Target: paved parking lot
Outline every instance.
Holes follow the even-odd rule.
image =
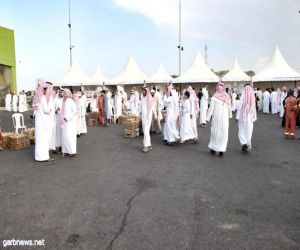
[[[78,138],[78,154],[76,158],[65,158],[55,155],[55,161],[48,163],[38,163],[34,161],[34,145],[27,149],[17,151],[5,150],[0,153],[0,242],[11,239],[36,240],[45,239],[45,249],[165,249],[300,249],[300,140],[291,141],[283,138],[283,131],[280,125],[280,119],[274,116],[259,114],[254,130],[253,149],[250,154],[242,154],[237,135],[237,123],[231,119],[228,149],[223,158],[210,155],[207,147],[211,128],[199,128],[199,141],[197,145],[189,144],[176,147],[162,145],[161,135],[152,135],[153,150],[146,154],[141,153],[142,137],[134,138],[124,138],[121,125],[113,125],[107,128],[96,126],[88,127],[88,134]],[[0,112],[1,125],[4,131],[11,130],[12,124],[10,113]],[[26,125],[32,128],[33,124],[29,118],[29,113],[25,113]]]

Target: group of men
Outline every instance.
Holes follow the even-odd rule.
[[[172,84],[168,84],[162,96],[158,88],[149,89],[145,84],[140,95],[135,87],[132,88],[130,98],[126,105],[127,95],[124,89],[118,89],[114,94],[109,90],[102,90],[99,94],[95,93],[88,107],[86,98],[83,92],[72,93],[70,89],[61,89],[55,92],[50,82],[38,81],[32,105],[35,119],[35,161],[52,161],[49,150],[55,153],[60,152],[71,157],[75,156],[77,152],[77,137],[87,132],[85,116],[87,106],[90,111],[97,111],[99,116],[99,123],[108,126],[112,118],[116,121],[129,106],[131,115],[137,116],[141,115],[144,138],[142,151],[146,153],[152,149],[150,132],[163,133],[163,139],[166,145],[177,145],[190,141],[197,144],[198,138],[197,124],[205,128],[208,121],[212,120],[209,146],[211,154],[219,153],[219,156],[223,156],[226,150],[228,141],[229,119],[235,111],[239,129],[238,136],[244,153],[251,149],[251,141],[253,129],[253,124],[257,119],[257,110],[266,113],[278,114],[285,119],[285,138],[295,139],[296,124],[299,120],[300,108],[300,89],[286,91],[288,90],[283,86],[282,90],[267,89],[263,94],[259,88],[254,90],[250,84],[245,85],[240,96],[237,95],[236,90],[226,90],[222,82],[217,84],[215,92],[210,99],[206,86],[197,94],[190,85],[180,93]],[[23,91],[19,98],[19,112],[25,111],[22,105],[25,94]],[[165,121],[163,131],[161,127],[162,110],[165,110]],[[6,97],[7,103],[10,103],[9,98],[13,99],[8,92]],[[10,106],[6,105],[8,112]]]
[[[275,88],[267,88],[261,95],[261,91],[257,91],[257,96],[262,102],[262,106],[258,106],[258,110],[264,113],[269,114],[269,113],[274,114],[278,114],[283,119],[282,123],[285,128],[284,134],[286,138],[292,139],[296,139],[296,125],[300,126],[299,116],[300,112],[299,110],[300,100],[300,88],[291,89],[287,90],[284,86],[282,89],[278,88],[275,92]]]
[[[163,135],[165,143],[169,145],[175,145],[189,141],[196,143],[198,139],[197,124],[197,118],[200,112],[200,119],[199,123],[203,126],[212,119],[210,141],[208,146],[212,155],[218,153],[221,158],[227,149],[229,125],[229,120],[232,116],[232,99],[225,89],[223,82],[217,84],[216,90],[211,99],[208,108],[208,93],[205,87],[202,90],[201,100],[199,101],[194,89],[190,86],[183,90],[181,96],[175,88],[170,84],[166,86],[166,90],[163,97],[163,104],[166,110],[166,114]],[[250,84],[245,84],[239,103],[236,108],[237,110],[236,118],[239,124],[239,138],[243,152],[248,152],[251,148],[251,141],[253,129],[253,123],[257,120],[256,109],[256,101],[254,91]],[[155,105],[154,98],[148,88],[144,85],[140,103],[144,137],[142,152],[147,152],[152,149],[150,137],[150,130],[154,112]]]
[[[287,96],[287,89],[288,88],[284,87],[282,89],[278,88],[276,92],[274,88],[267,88],[262,94],[262,91],[258,89],[257,94],[257,98],[259,99],[258,104],[259,102],[258,109],[259,111],[263,111],[263,113],[279,114],[280,117],[283,117],[284,111],[284,107],[283,102],[284,100]]]
[[[18,95],[13,92],[8,91],[5,97],[5,110],[11,112],[11,111],[16,112],[24,112],[28,111],[26,94],[24,90],[23,90]]]
[[[61,153],[65,156],[76,157],[77,149],[77,138],[82,134],[87,133],[86,120],[85,121],[86,105],[87,101],[85,95],[81,92],[73,93],[68,89],[61,89],[56,93],[53,89],[52,83],[39,80],[37,84],[32,106],[34,114],[35,124],[35,161],[51,161],[54,159],[50,157],[50,150],[54,153]]]

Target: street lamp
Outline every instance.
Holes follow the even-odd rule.
[[[72,65],[72,50],[74,47],[74,45],[72,45],[72,41],[71,28],[72,24],[71,26],[71,0],[69,0],[69,21],[68,25],[69,31],[69,43],[70,59],[70,68]]]
[[[179,37],[179,42],[177,48],[178,48],[179,56],[178,54],[179,58],[179,72],[178,76],[182,75],[181,74],[181,54],[184,49],[182,45],[181,36],[181,0],[179,0],[179,35],[178,33]]]

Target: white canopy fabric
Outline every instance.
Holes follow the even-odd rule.
[[[238,62],[236,58],[233,68],[226,74],[226,75],[222,77],[222,81],[227,82],[241,82],[250,81],[251,79],[240,67]]]
[[[167,72],[162,64],[160,64],[160,66],[158,70],[153,76],[149,78],[149,81],[152,83],[169,83],[174,80],[173,79],[169,73]]]
[[[94,74],[90,80],[90,84],[93,85],[97,85],[108,84],[108,78],[104,76],[100,70],[99,69],[98,67],[97,70],[95,74]]]
[[[278,47],[276,47],[276,48],[271,61],[268,65],[261,69],[252,79],[253,82],[284,81],[293,81],[300,80],[300,74],[293,69],[288,65],[286,61],[283,57]]]
[[[219,82],[219,78],[207,65],[204,60],[199,51],[198,50],[194,60],[192,64],[185,72],[181,74],[181,76],[174,80],[174,83],[199,83],[203,82],[204,83],[215,82]]]
[[[75,62],[71,67],[66,75],[61,80],[57,81],[55,85],[60,86],[75,86],[90,85],[90,80],[82,70],[78,62]]]
[[[123,85],[138,84],[142,84],[149,79],[148,78],[142,71],[141,71],[132,55],[129,59],[127,63],[127,64],[124,69],[118,76],[114,78],[110,81],[110,85]]]

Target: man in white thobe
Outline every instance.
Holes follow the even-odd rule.
[[[91,112],[98,112],[97,101],[97,93],[94,93],[92,98],[91,101],[90,106]]]
[[[237,97],[236,90],[233,89],[232,92],[231,96],[232,104],[232,111],[235,112],[237,108],[236,101]]]
[[[28,110],[27,108],[27,104],[26,95],[24,91],[22,91],[21,93],[20,91],[19,98],[19,112],[22,113],[27,111]]]
[[[10,112],[11,111],[12,101],[12,96],[10,92],[11,91],[7,92],[6,96],[5,97],[5,110]]]
[[[257,103],[258,111],[262,111],[263,109],[263,94],[261,90],[259,89],[261,88],[257,88],[257,93],[256,93],[258,101],[257,99]]]
[[[179,100],[178,95],[175,89],[172,88],[172,85],[168,85],[167,88],[166,94],[164,96],[164,103],[166,107],[167,113],[166,111],[166,115],[163,133],[164,135],[164,140],[167,145],[174,144],[178,142],[180,138],[178,128],[179,108]]]
[[[36,93],[35,99],[36,99],[35,103],[36,107],[35,114],[35,161],[51,161],[54,159],[50,159],[49,152],[49,142],[51,130],[50,123],[50,114],[51,112],[46,95],[48,86],[44,83],[40,83],[37,88]]]
[[[282,118],[284,114],[284,107],[283,102],[287,96],[287,91],[286,87],[283,87],[280,95],[280,109],[279,116]]]
[[[131,115],[136,116],[138,115],[139,106],[138,108],[139,99],[134,88],[131,90],[130,103],[130,109]]]
[[[47,91],[47,95],[48,103],[50,111],[50,132],[49,145],[49,149],[55,151],[56,151],[56,141],[55,143],[56,135],[56,118],[55,109],[55,105],[54,101],[55,93],[53,90],[53,86],[51,82],[46,82],[47,86],[48,86]]]
[[[191,105],[190,104],[191,109],[192,121],[191,120],[192,129],[194,134],[193,141],[195,143],[197,143],[198,139],[197,122],[197,117],[199,110],[199,103],[198,98],[196,94],[194,89],[190,86],[187,89],[188,92],[189,90],[190,96],[189,100]]]
[[[114,111],[115,119],[117,120],[122,114],[122,100],[123,98],[121,92],[117,90],[115,93],[114,102]]]
[[[12,95],[12,106],[13,112],[17,112],[18,110],[18,95],[14,93]]]
[[[69,89],[65,89],[64,92],[64,99],[62,109],[62,151],[63,155],[67,155],[71,157],[75,156],[77,152],[77,108],[71,92]]]
[[[56,94],[56,96],[54,100],[55,111],[56,119],[56,128],[55,132],[56,132],[55,140],[56,148],[56,152],[61,152],[62,140],[62,127],[61,118],[61,114],[63,99],[63,93],[64,92],[60,91]]]
[[[200,126],[202,127],[206,127],[206,123],[207,123],[206,119],[208,107],[208,101],[209,97],[207,89],[207,87],[203,88],[202,89],[202,94],[200,102]]]
[[[250,84],[246,84],[248,85],[245,85],[241,95],[240,104],[237,111],[236,118],[238,121],[238,126],[239,130],[238,134],[239,140],[242,146],[242,151],[244,152],[248,152],[251,148],[252,147],[251,142],[253,130],[253,123],[257,120],[256,103],[254,92],[252,87]]]
[[[180,111],[181,115],[180,138],[180,143],[184,143],[186,141],[194,139],[194,134],[192,128],[192,114],[191,103],[189,99],[190,97],[190,92],[188,91],[184,91],[180,106],[181,110]]]
[[[112,94],[110,90],[107,90],[105,95],[104,96],[104,101],[105,105],[104,106],[105,108],[104,112],[105,110],[106,126],[109,126],[110,121],[111,122],[113,111],[112,112],[113,104]]]
[[[151,90],[151,94],[154,100],[153,111],[153,117],[152,122],[151,131],[158,133],[156,134],[161,134],[161,121],[163,117],[162,118],[161,105],[161,101],[159,93],[153,89]]]
[[[211,154],[216,154],[214,153],[219,152],[219,156],[222,157],[227,147],[228,140],[229,124],[229,120],[232,116],[231,105],[231,100],[229,96],[224,89],[224,85],[221,81],[217,86],[216,91],[211,100],[210,105],[207,116],[207,121],[211,121],[210,120],[212,116],[212,119],[210,141],[208,146],[211,150]]]
[[[86,112],[86,98],[82,91],[78,93],[79,99],[79,130],[80,134],[85,134],[87,133],[86,118],[85,119]]]
[[[142,92],[141,100],[140,105],[140,111],[142,118],[142,125],[144,137],[143,143],[143,147],[142,151],[145,153],[152,149],[151,142],[150,133],[150,129],[152,121],[153,110],[154,102],[153,98],[150,93],[150,92],[146,86],[144,86]]]
[[[273,114],[277,114],[278,112],[278,94],[272,87],[271,97],[270,95],[271,103],[271,113]]]
[[[265,113],[269,114],[270,110],[270,94],[269,89],[266,89],[263,94],[263,113]]]

